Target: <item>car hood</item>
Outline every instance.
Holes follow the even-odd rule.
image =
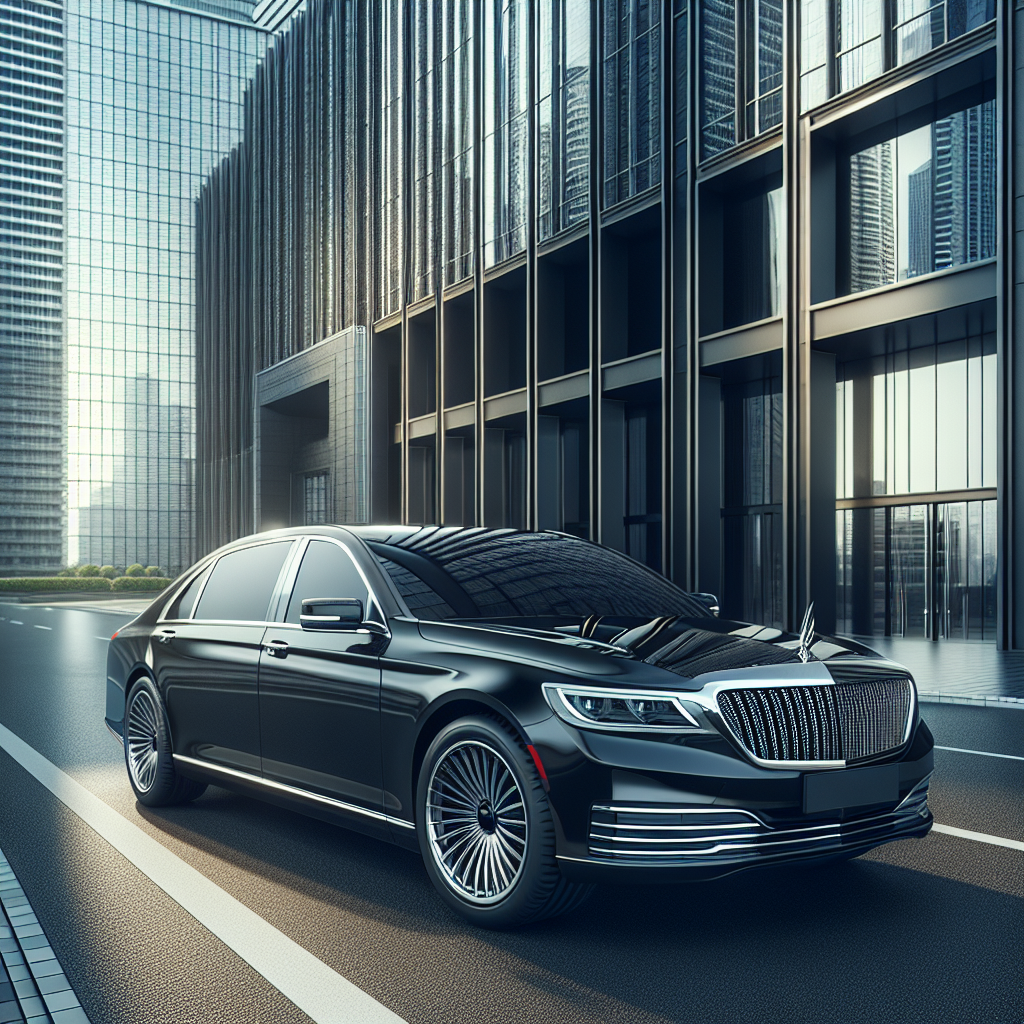
[[[420,630],[426,639],[491,650],[536,661],[548,661],[566,668],[581,669],[581,659],[593,666],[596,660],[619,663],[617,669],[609,665],[597,674],[620,674],[625,668],[622,659],[668,671],[690,680],[707,673],[801,662],[798,635],[773,628],[712,617],[697,619],[669,616],[617,627],[598,627],[592,618],[572,627],[549,619],[535,620],[521,618],[500,621],[420,622]],[[857,642],[816,633],[809,647],[811,660],[823,661],[871,659],[877,661],[880,655]]]

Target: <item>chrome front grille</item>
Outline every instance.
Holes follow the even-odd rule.
[[[929,777],[923,778],[895,809],[851,819],[777,827],[770,826],[753,812],[739,809],[648,807],[620,805],[597,805],[592,808],[589,854],[601,860],[655,866],[684,865],[698,867],[722,864],[737,866],[802,855],[826,854],[857,846],[871,846],[908,835],[923,834],[931,824],[927,800]]]
[[[725,722],[747,752],[760,762],[847,762],[878,755],[898,747],[905,741],[908,722],[913,709],[913,684],[906,676],[852,681],[839,684],[728,689],[720,691],[717,696],[719,710]]]

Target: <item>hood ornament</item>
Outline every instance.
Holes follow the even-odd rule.
[[[797,652],[802,662],[806,663],[815,659],[810,650],[810,645],[813,641],[815,620],[813,614],[813,600],[807,606],[800,631]]]

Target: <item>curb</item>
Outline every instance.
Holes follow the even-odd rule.
[[[968,695],[919,692],[918,697],[921,703],[938,703],[1006,708],[1024,710],[1024,698],[992,695]]]

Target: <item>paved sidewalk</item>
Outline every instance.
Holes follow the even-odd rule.
[[[924,640],[871,637],[862,640],[881,654],[907,667],[914,676],[922,700],[927,701],[1024,708],[1024,651],[1000,652],[994,644],[953,641],[932,642]]]

